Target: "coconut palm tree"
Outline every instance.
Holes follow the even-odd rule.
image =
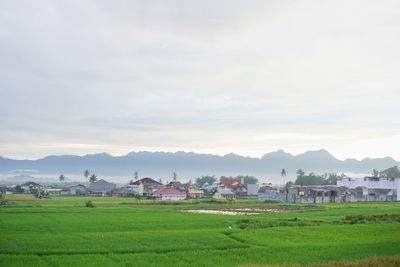
[[[59,177],[59,181],[63,183],[65,180],[66,178],[62,173]]]
[[[92,183],[96,182],[97,178],[98,177],[94,174],[92,174],[89,178],[89,182]]]
[[[281,171],[281,175],[283,182],[284,186],[285,184],[286,170],[283,168]]]
[[[86,180],[86,184],[88,184],[88,177],[90,176],[90,172],[87,170],[84,171],[84,176]]]

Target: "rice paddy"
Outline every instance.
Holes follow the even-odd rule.
[[[51,199],[39,200],[27,195],[7,195],[8,205],[0,207],[0,266],[194,266],[245,266],[326,264],[332,262],[362,262],[379,259],[399,259],[395,256],[400,254],[400,203],[354,203],[311,205],[287,205],[275,203],[263,203],[249,200],[230,203],[211,201],[192,201],[174,202],[138,200],[129,198],[57,197]],[[210,214],[206,213],[182,212],[186,210],[213,211],[241,210],[242,213],[231,216],[222,213]],[[85,203],[90,199],[95,207],[86,207]],[[252,210],[260,214],[246,215],[245,213]]]

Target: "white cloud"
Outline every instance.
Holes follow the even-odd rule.
[[[0,138],[1,154],[12,157],[36,157],[51,153],[85,153],[103,151],[119,154],[134,150],[191,150],[221,154],[231,152],[259,156],[270,150],[282,148],[295,153],[310,149],[326,148],[341,158],[389,155],[399,159],[400,153],[395,147],[399,145],[400,79],[397,66],[400,61],[400,3],[396,1],[253,1],[203,1],[195,3],[184,1],[84,1],[29,1],[19,2],[3,0],[0,4],[0,114]]]

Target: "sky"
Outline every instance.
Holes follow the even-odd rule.
[[[326,149],[339,159],[390,156],[400,161],[400,1],[372,0],[292,1],[218,1],[173,1],[78,1],[36,0],[26,1],[0,0],[0,156],[19,159],[35,159],[51,154],[83,154],[105,152],[120,156],[131,151],[190,151],[223,155],[232,152],[243,155],[259,157],[268,152],[280,149],[296,154],[309,150]]]

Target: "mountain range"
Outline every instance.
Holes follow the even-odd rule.
[[[112,156],[106,153],[90,154],[82,156],[72,155],[53,155],[35,160],[19,160],[0,157],[0,173],[13,173],[24,170],[34,171],[39,174],[75,174],[80,175],[87,169],[99,175],[116,176],[132,176],[134,172],[138,171],[140,175],[145,175],[159,177],[171,177],[173,172],[177,172],[179,176],[192,178],[201,175],[246,175],[265,176],[274,175],[278,177],[282,167],[292,174],[300,168],[306,172],[320,173],[325,172],[339,172],[370,173],[374,169],[382,170],[400,164],[399,162],[390,157],[358,160],[354,159],[339,160],[325,150],[308,151],[298,155],[293,155],[282,150],[278,150],[264,155],[260,158],[242,156],[231,153],[223,156],[208,154],[200,154],[192,152],[178,152],[174,153],[166,152],[132,152],[123,156]]]

